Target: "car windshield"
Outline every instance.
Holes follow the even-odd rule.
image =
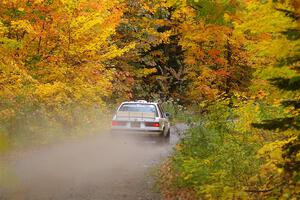
[[[124,104],[120,107],[119,111],[124,112],[139,112],[150,113],[154,113],[156,117],[157,115],[158,117],[158,115],[155,105],[151,104],[134,104],[130,103],[132,104]]]

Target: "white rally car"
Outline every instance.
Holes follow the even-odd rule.
[[[151,132],[155,132],[161,134],[162,136],[169,137],[170,133],[170,129],[169,114],[164,112],[160,104],[153,102],[149,102],[142,100],[137,101],[123,102],[118,108],[116,113],[113,117],[112,122],[112,131],[128,131]]]

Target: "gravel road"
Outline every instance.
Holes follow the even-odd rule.
[[[65,142],[65,143],[53,145],[36,150],[20,153],[10,159],[8,165],[10,181],[9,187],[4,188],[0,188],[0,199],[6,200],[156,200],[160,199],[160,195],[155,188],[154,179],[152,175],[155,168],[161,161],[169,155],[178,140],[178,130],[181,131],[184,127],[181,126],[172,127],[170,141],[166,142],[156,135],[139,135],[131,133],[111,135],[102,133],[82,140]]]

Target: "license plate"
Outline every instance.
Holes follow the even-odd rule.
[[[131,127],[136,128],[140,128],[140,122],[131,122]]]

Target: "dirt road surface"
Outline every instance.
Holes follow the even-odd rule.
[[[178,140],[178,130],[181,131],[181,127],[173,127],[169,143],[154,135],[121,134],[113,135],[102,133],[92,137],[82,140],[65,142],[65,143],[53,145],[36,150],[20,153],[9,159],[8,165],[10,181],[9,187],[0,188],[0,199],[7,200],[159,200],[160,196],[155,188],[153,172],[158,164],[171,153],[173,147]]]

